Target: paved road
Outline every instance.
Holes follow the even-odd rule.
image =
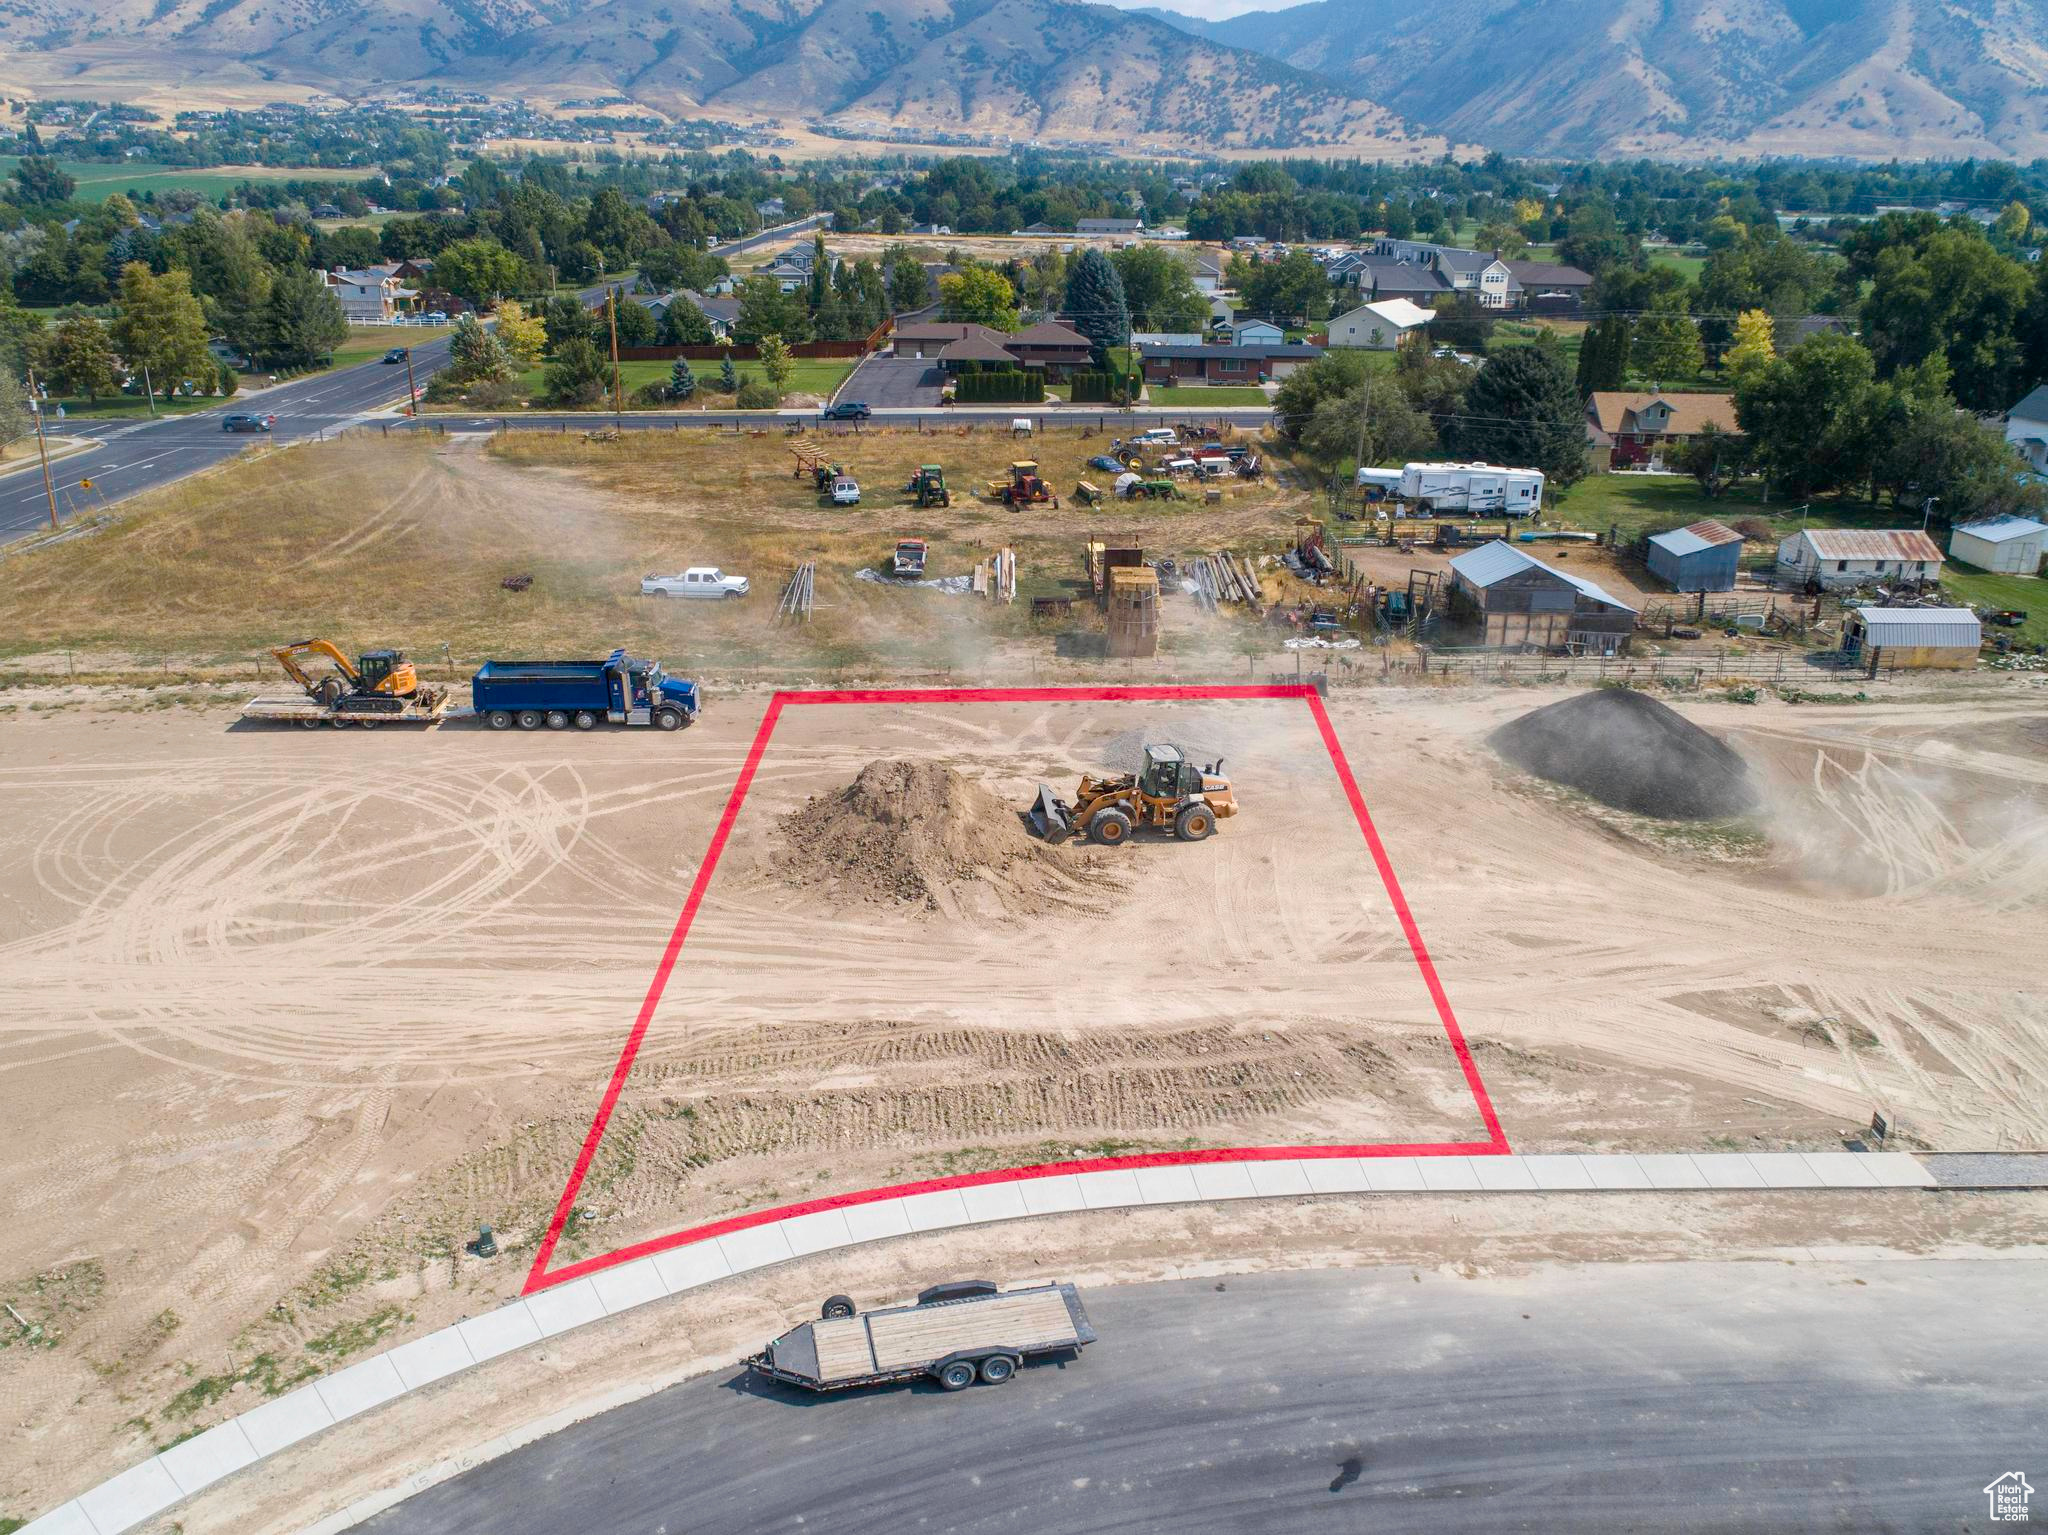
[[[748,1387],[733,1371],[687,1384],[571,1428],[423,1493],[362,1526],[370,1535],[647,1535],[653,1531],[1026,1532],[1038,1535],[1286,1532],[1959,1530],[1984,1528],[1986,1484],[2009,1470],[2048,1477],[2048,1342],[2037,1322],[2048,1268],[2036,1261],[1831,1264],[1650,1264],[1547,1268],[1527,1277],[1469,1280],[1401,1269],[1258,1276],[1094,1291],[1087,1299],[1102,1339],[1078,1363],[1033,1365],[1010,1384],[957,1395],[900,1387],[829,1399]]]
[[[244,395],[208,409],[135,422],[99,423],[77,417],[58,424],[51,435],[97,438],[102,446],[51,461],[61,516],[97,507],[101,496],[114,503],[205,469],[264,439],[222,431],[220,416],[237,411],[272,413],[279,419],[269,441],[287,442],[320,436],[379,408],[403,400],[406,387],[405,368],[374,360]],[[48,527],[48,503],[40,472],[30,467],[0,478],[0,543],[18,539]],[[419,387],[446,362],[449,344],[445,335],[413,346],[413,376]],[[81,478],[94,481],[93,494],[78,490]]]

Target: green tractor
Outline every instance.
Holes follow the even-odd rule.
[[[951,503],[950,493],[946,486],[942,466],[935,464],[920,465],[904,489],[913,499],[919,508],[949,507]]]

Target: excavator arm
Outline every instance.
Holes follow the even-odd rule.
[[[304,639],[271,649],[271,653],[294,682],[311,697],[319,697],[320,685],[308,673],[302,661],[316,655],[327,659],[347,681],[351,691],[356,688],[360,680],[358,671],[342,652],[331,643],[320,639]]]

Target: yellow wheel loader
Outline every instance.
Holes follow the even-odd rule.
[[[1026,820],[1035,834],[1049,843],[1060,844],[1079,831],[1096,843],[1109,846],[1124,844],[1138,828],[1170,829],[1180,841],[1198,842],[1213,834],[1218,821],[1238,813],[1231,781],[1222,775],[1222,760],[1198,769],[1175,745],[1149,744],[1144,747],[1144,766],[1138,774],[1083,775],[1072,804],[1059,799],[1050,785],[1043,784]]]

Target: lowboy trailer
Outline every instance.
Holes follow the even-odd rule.
[[[961,1281],[923,1290],[915,1304],[859,1313],[849,1298],[835,1295],[825,1302],[820,1320],[799,1325],[742,1362],[756,1375],[819,1393],[930,1377],[948,1392],[963,1389],[978,1380],[991,1385],[1008,1381],[1025,1360],[1054,1353],[1073,1353],[1097,1339],[1077,1291],[1071,1283],[1057,1283],[1003,1292],[991,1281]]]

